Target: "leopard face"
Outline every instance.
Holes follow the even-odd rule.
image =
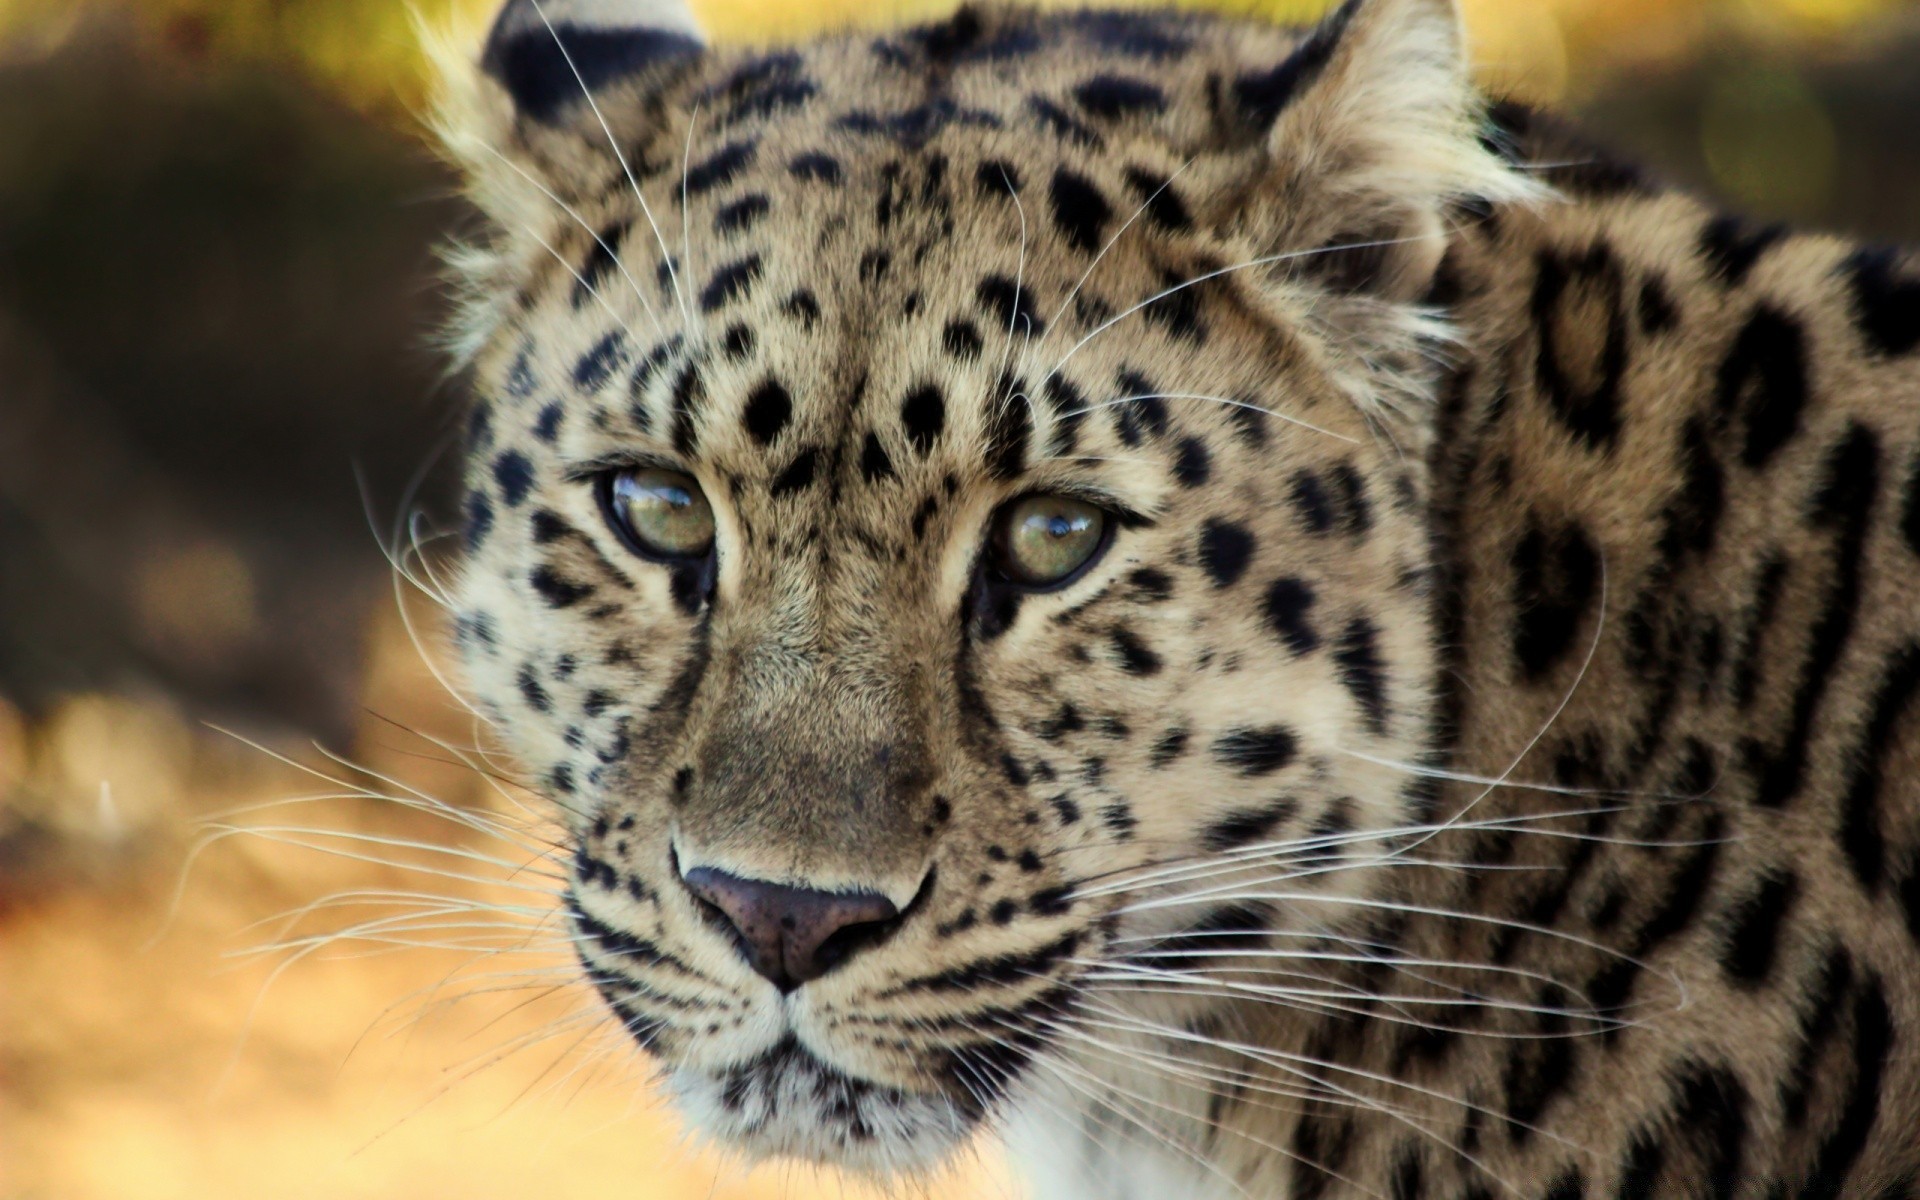
[[[1447,332],[1419,303],[1434,273],[1443,207],[1468,194],[1516,200],[1530,191],[1479,144],[1443,4],[1417,0],[1352,3],[1314,33],[1198,18],[979,12],[877,39],[853,34],[771,54],[709,49],[679,10],[514,0],[448,130],[497,229],[463,258],[471,291],[462,336],[476,394],[457,627],[477,705],[570,823],[570,927],[587,975],[663,1075],[694,1127],[749,1155],[793,1155],[881,1173],[924,1170],[1047,1078],[1072,1078],[1089,1027],[1198,1018],[1220,997],[1164,984],[1184,957],[1268,956],[1338,929],[1392,888],[1392,868],[1432,818],[1420,768],[1434,743],[1435,644],[1420,408]]]

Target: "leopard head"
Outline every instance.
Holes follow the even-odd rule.
[[[936,25],[768,51],[714,48],[673,0],[511,0],[476,71],[453,87],[443,127],[491,229],[457,254],[465,296],[456,342],[475,391],[457,628],[476,705],[569,821],[569,919],[580,962],[696,1128],[744,1154],[797,1156],[884,1174],[928,1168],[1086,1050],[1085,1027],[1189,1019],[1224,1001],[1186,970],[1338,927],[1390,883],[1384,867],[1430,815],[1419,764],[1433,747],[1435,659],[1425,475],[1434,374],[1449,332],[1428,305],[1454,207],[1531,194],[1483,143],[1448,0],[1355,0],[1310,31],[1198,16],[966,9]]]

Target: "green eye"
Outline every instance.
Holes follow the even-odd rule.
[[[668,560],[698,559],[707,555],[713,546],[715,524],[711,508],[700,486],[686,474],[656,469],[631,469],[605,476],[603,500],[609,520],[635,550],[646,557]]]
[[[1012,583],[1031,589],[1046,589],[1067,582],[1096,558],[1107,542],[1108,516],[1103,510],[1083,501],[1062,495],[1036,495],[1019,499],[1001,509],[994,520],[993,541],[994,565],[999,574]]]

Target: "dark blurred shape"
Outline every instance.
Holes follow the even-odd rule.
[[[258,68],[184,66],[122,39],[94,35],[47,61],[0,71],[0,511],[0,694],[32,711],[63,692],[161,687],[198,715],[293,726],[339,739],[350,726],[369,614],[389,598],[387,569],[363,509],[354,468],[365,471],[383,525],[451,422],[455,404],[430,341],[438,319],[431,248],[463,212],[423,147]]]
[[[1876,240],[1920,243],[1920,14],[1888,19],[1849,38],[1844,48],[1793,51],[1723,40],[1709,43],[1700,59],[1668,74],[1621,74],[1583,106],[1578,119],[1601,140],[1675,183],[1716,198],[1748,216],[1784,220]]]

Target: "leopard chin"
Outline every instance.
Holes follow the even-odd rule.
[[[797,1159],[887,1180],[930,1174],[950,1159],[984,1125],[985,1111],[964,1088],[911,1091],[858,1077],[830,1064],[789,1034],[773,1047],[743,1063],[720,1069],[674,1067],[664,1076],[667,1088],[692,1132],[747,1160]]]

